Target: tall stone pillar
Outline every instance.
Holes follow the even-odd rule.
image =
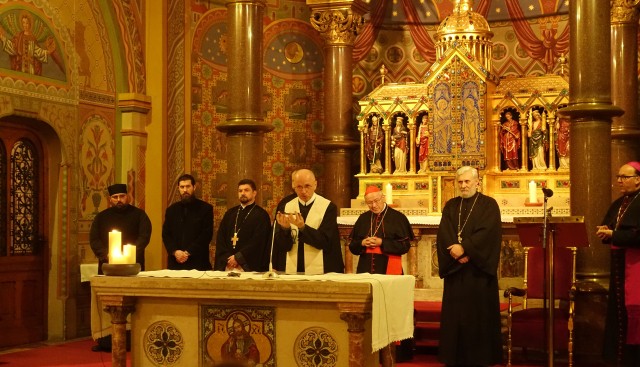
[[[620,166],[630,161],[640,160],[640,128],[638,118],[638,88],[637,71],[638,65],[637,58],[638,48],[637,44],[638,22],[638,6],[640,0],[613,0],[611,11],[611,38],[612,68],[612,102],[624,110],[624,115],[613,119],[611,147],[611,181],[615,188],[615,176]],[[613,189],[611,197],[616,198],[620,196],[619,190]]]
[[[151,108],[151,98],[145,95],[133,93],[122,93],[118,95],[118,106],[121,112],[121,134],[122,138],[121,151],[121,160],[119,177],[127,182],[129,189],[129,193],[133,199],[134,205],[143,209],[145,208],[145,165],[147,142],[147,134],[146,129],[148,118],[148,114]]]
[[[609,251],[595,235],[595,230],[609,206],[611,194],[610,176],[611,166],[611,147],[610,142],[612,117],[622,115],[622,110],[612,104],[611,98],[610,15],[610,1],[592,0],[572,0],[570,4],[570,97],[568,106],[558,112],[570,118],[571,128],[570,156],[571,164],[570,176],[571,182],[571,215],[584,216],[590,247],[579,249],[577,261],[578,280],[583,282],[576,306],[576,355],[601,356],[604,314],[587,314],[588,310],[602,309],[602,289],[608,284],[609,268]]]
[[[324,152],[325,162],[323,194],[332,201],[340,208],[350,206],[351,168],[351,154],[358,148],[358,144],[351,135],[355,122],[352,109],[353,102],[352,91],[352,61],[353,45],[357,34],[364,24],[363,15],[366,11],[366,5],[360,0],[344,0],[340,1],[322,0],[306,0],[307,5],[311,8],[311,23],[315,29],[319,31],[325,42],[324,49],[324,132],[321,141],[315,146]]]
[[[263,31],[263,20],[265,0],[227,0],[227,26],[229,37],[228,77],[229,99],[227,120],[216,127],[220,131],[226,133],[227,145],[227,207],[237,206],[237,181],[246,178],[254,180],[258,188],[258,197],[255,202],[261,203],[260,189],[262,185],[264,133],[271,131],[274,127],[264,121],[262,109]]]

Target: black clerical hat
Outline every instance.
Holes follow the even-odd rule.
[[[107,188],[108,190],[109,196],[113,196],[112,195],[124,193],[125,195],[127,192],[127,185],[125,184],[113,184]]]

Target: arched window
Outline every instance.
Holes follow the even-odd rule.
[[[35,147],[32,142],[27,139],[20,139],[14,143],[11,151],[10,164],[10,207],[9,211],[10,217],[9,223],[12,242],[9,246],[10,255],[32,255],[37,251],[39,207],[38,188],[39,176],[37,153]]]

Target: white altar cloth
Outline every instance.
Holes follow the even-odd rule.
[[[240,282],[246,279],[261,280],[268,282],[289,281],[313,281],[369,283],[372,288],[373,299],[372,304],[372,348],[374,352],[379,350],[394,342],[413,337],[414,325],[413,321],[414,293],[415,277],[408,275],[386,275],[365,273],[361,274],[345,274],[333,273],[321,275],[287,275],[283,274],[276,277],[265,277],[265,273],[234,273],[239,276],[229,276],[229,272],[216,271],[176,270],[142,271],[137,277],[160,277],[206,279],[235,279]]]

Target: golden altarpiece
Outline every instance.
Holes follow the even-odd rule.
[[[359,102],[360,110],[357,120],[361,146],[360,153],[359,194],[350,207],[341,210],[340,224],[345,239],[358,215],[367,210],[363,197],[366,186],[375,185],[392,194],[390,203],[409,217],[418,240],[405,259],[405,272],[417,276],[417,288],[441,288],[434,251],[435,233],[444,203],[457,195],[455,188],[455,170],[464,165],[476,167],[480,172],[482,192],[496,199],[501,208],[505,228],[500,273],[502,287],[522,280],[523,254],[513,223],[513,216],[543,216],[541,187],[551,188],[555,193],[548,202],[554,216],[569,216],[569,123],[559,118],[557,111],[568,103],[568,81],[564,74],[566,60],[562,60],[560,74],[501,79],[491,73],[491,39],[493,35],[486,20],[462,1],[457,3],[454,12],[441,23],[435,35],[437,59],[420,83],[385,83],[385,66],[380,69],[382,83]],[[347,256],[347,267],[356,260]]]

